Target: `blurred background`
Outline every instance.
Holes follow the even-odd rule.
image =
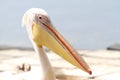
[[[31,43],[29,40],[25,27],[21,27],[21,22],[23,14],[29,9],[34,7],[41,8],[45,9],[48,13],[51,18],[53,24],[60,33],[76,48],[79,49],[103,49],[107,47],[112,44],[116,43],[120,43],[120,0],[57,0],[59,1],[53,0],[1,0],[0,5],[0,46],[6,46],[25,47],[32,47]]]

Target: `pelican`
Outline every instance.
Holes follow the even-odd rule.
[[[67,40],[65,40],[63,36],[54,28],[51,22],[50,18],[47,13],[47,12],[42,9],[38,8],[32,8],[25,12],[25,13],[23,17],[22,22],[23,26],[26,26],[27,31],[30,39],[32,43],[35,50],[35,52],[39,54],[40,62],[41,67],[39,68],[41,69],[40,80],[56,80],[56,78],[52,68],[46,54],[45,55],[44,46],[48,48],[58,55],[60,56],[67,61],[73,65],[77,67],[90,74],[92,74],[92,72],[88,65],[86,63],[83,59],[83,58],[79,56],[77,50],[74,49],[71,45],[72,44],[69,44]]]

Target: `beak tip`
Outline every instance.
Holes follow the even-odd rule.
[[[92,75],[92,71],[90,70],[89,69],[89,74]]]

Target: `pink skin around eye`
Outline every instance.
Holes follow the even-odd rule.
[[[37,14],[36,16],[35,14],[35,20],[36,22],[49,23],[49,19],[45,16]]]
[[[42,16],[38,18],[41,19],[43,23],[44,23],[48,22],[48,18],[44,16]]]

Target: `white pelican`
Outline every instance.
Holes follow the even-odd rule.
[[[22,24],[27,26],[26,27],[30,38],[30,39],[33,44],[35,50],[39,55],[41,67],[40,67],[41,69],[40,80],[54,80],[56,79],[52,68],[48,59],[44,51],[43,46],[47,47],[48,48],[54,52],[58,55],[62,57],[62,58],[66,60],[75,66],[81,69],[90,74],[92,74],[92,72],[88,66],[82,58],[82,57],[79,56],[77,51],[67,42],[64,38],[53,26],[48,15],[43,9],[36,8],[32,8],[30,9],[26,12],[25,13],[23,17]]]

